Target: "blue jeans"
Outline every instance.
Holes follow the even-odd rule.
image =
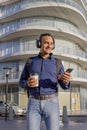
[[[58,98],[57,96],[55,97],[50,99],[42,100],[35,99],[29,98],[28,104],[27,119],[27,130],[40,130],[40,126],[42,118],[44,118],[45,123],[47,128],[47,130],[59,130],[59,107],[58,102]]]

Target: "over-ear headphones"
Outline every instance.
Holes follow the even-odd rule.
[[[41,48],[41,41],[37,39],[36,40],[36,46],[37,48]]]
[[[37,48],[41,48],[41,41],[43,36],[48,36],[52,37],[54,46],[53,49],[55,48],[55,41],[52,35],[48,33],[43,33],[45,34],[41,34],[38,41],[38,39],[36,39],[36,46]]]

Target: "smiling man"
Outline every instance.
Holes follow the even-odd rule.
[[[65,89],[69,89],[70,87],[70,73],[66,72],[64,72],[64,68],[62,64],[61,62],[61,64],[59,72],[57,72],[57,63],[55,58],[52,53],[52,51],[55,47],[55,41],[52,35],[48,33],[44,33],[46,34],[41,34],[39,40],[36,41],[36,44],[39,49],[40,47],[40,51],[38,55],[34,57],[29,58],[26,63],[20,78],[20,82],[19,82],[22,88],[25,88],[29,90],[28,110],[27,113],[27,130],[40,130],[40,125],[42,117],[43,117],[46,124],[47,130],[59,130],[59,113],[58,94],[58,89],[57,84],[59,83],[62,88]],[[38,78],[36,78],[36,75],[38,75]],[[37,85],[38,83],[38,87]]]

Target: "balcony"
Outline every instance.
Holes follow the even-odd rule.
[[[84,27],[86,23],[86,14],[84,10],[79,4],[72,0],[71,1],[69,0],[50,0],[50,2],[46,0],[47,1],[42,0],[39,0],[35,1],[22,1],[21,3],[19,2],[13,4],[8,6],[9,7],[5,9],[5,8],[2,9],[1,14],[0,22],[3,23],[1,22],[6,22],[12,20],[18,19],[23,17],[36,16],[42,16],[40,15],[45,16],[43,15],[49,16],[60,17],[68,20],[74,23],[80,27],[83,23]],[[79,20],[79,21],[77,20],[78,18]],[[32,12],[33,10],[33,14]],[[71,17],[72,15],[72,19]],[[84,28],[85,30],[85,26]]]
[[[56,18],[48,17],[43,17],[45,18],[41,17],[37,17],[33,18],[29,18],[31,19],[25,18],[26,19],[21,19],[18,21],[10,22],[7,24],[5,25],[4,23],[1,29],[0,36],[0,41],[10,40],[10,39],[22,36],[26,35],[24,36],[34,33],[36,33],[42,30],[44,31],[45,30],[49,31],[49,30],[53,32],[54,35],[58,35],[58,34],[62,36],[63,37],[71,38],[72,41],[72,39],[76,40],[76,42],[80,43],[85,46],[86,43],[87,45],[87,34],[83,32],[71,23],[65,20]],[[70,37],[68,36],[71,35]],[[79,41],[78,39],[79,37]]]
[[[26,42],[24,44],[20,44],[16,46],[8,47],[10,48],[2,49],[0,52],[0,60],[1,62],[4,61],[8,60],[6,61],[11,61],[16,59],[17,60],[25,58],[27,58],[30,54],[31,56],[34,55],[38,54],[39,50],[40,49],[37,49],[35,45],[35,41],[31,41],[33,42],[29,42],[27,45]],[[87,69],[87,53],[86,53],[81,50],[77,49],[77,50],[72,48],[64,47],[63,48],[60,44],[60,48],[59,46],[56,42],[55,44],[57,45],[55,45],[56,47],[54,51],[53,52],[56,57],[60,57],[61,59],[66,60],[68,59],[70,61],[75,62],[81,65],[86,67]]]

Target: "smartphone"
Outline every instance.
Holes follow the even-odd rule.
[[[73,68],[68,68],[66,71],[66,72],[71,73],[73,70]]]

